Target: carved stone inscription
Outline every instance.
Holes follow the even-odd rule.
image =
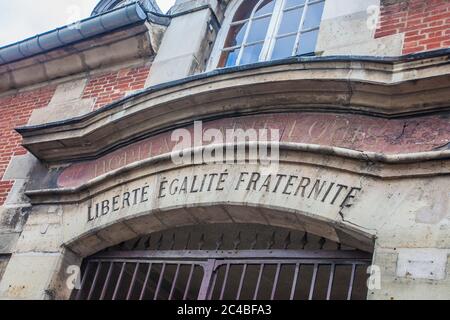
[[[88,207],[87,217],[88,223],[104,216],[114,214],[124,209],[128,209],[144,203],[150,203],[152,198],[158,201],[172,197],[177,198],[192,194],[203,194],[206,198],[210,192],[223,193],[225,197],[229,193],[238,193],[242,194],[257,193],[261,194],[266,193],[295,197],[299,201],[312,201],[334,206],[339,210],[346,207],[351,207],[363,188],[345,184],[339,181],[334,181],[284,173],[280,173],[263,175],[259,172],[241,171],[231,173],[226,170],[220,172],[212,172],[199,175],[183,176],[173,178],[161,177],[157,183],[145,183],[140,187],[127,191],[115,196],[96,202]]]

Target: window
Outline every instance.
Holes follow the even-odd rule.
[[[301,55],[314,53],[324,6],[325,0],[244,0],[233,17],[219,62],[219,67],[227,67],[283,58],[296,55]]]

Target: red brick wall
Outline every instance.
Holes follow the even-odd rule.
[[[403,49],[403,54],[407,54],[428,51],[450,47],[450,0],[405,0],[394,4],[386,5],[381,8],[380,24],[375,36],[377,38],[400,33],[405,33],[405,41]]]
[[[148,76],[151,67],[136,67],[138,68],[123,69],[119,71],[111,72],[92,77],[89,81],[83,93],[83,98],[96,98],[95,108],[97,109],[103,106],[121,98],[124,97],[127,92],[137,90],[144,88],[145,82]]]
[[[4,97],[0,97],[0,136],[1,140],[0,147],[0,206],[4,203],[13,184],[13,181],[1,181],[10,161],[13,156],[26,154],[27,151],[21,147],[21,136],[14,131],[14,128],[26,125],[34,109],[47,106],[49,103],[55,91],[55,86],[48,87]]]
[[[34,109],[47,106],[54,94],[56,86],[46,87],[10,96],[0,97],[0,195],[0,205],[3,205],[13,185],[14,181],[2,181],[3,176],[13,156],[26,154],[27,151],[21,147],[21,136],[15,132],[14,128],[26,125]],[[84,91],[82,98],[96,98],[95,108],[101,107],[123,97],[127,92],[142,89],[149,74],[150,68],[146,66],[144,67],[128,68],[91,77],[88,82]]]

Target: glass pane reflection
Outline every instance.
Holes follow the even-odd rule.
[[[256,11],[255,13],[255,17],[258,17],[263,15],[272,13],[274,8],[275,2],[275,1],[271,0],[273,1],[264,1]]]
[[[237,62],[237,60],[240,50],[239,48],[232,50],[223,52],[222,54],[221,61],[221,65],[225,66],[223,67],[228,67],[235,66]]]
[[[248,21],[247,23],[231,26],[230,29],[224,48],[235,47],[233,46],[241,45],[243,41],[248,24]]]
[[[322,3],[318,3],[308,6],[308,7],[305,18],[304,24],[302,29],[305,30],[317,27],[320,25],[321,20],[324,6],[324,2],[320,2]]]
[[[306,1],[307,0],[287,0],[285,4],[285,7],[286,9],[289,8],[300,5],[304,5]]]
[[[263,40],[264,40],[266,36],[270,20],[270,17],[266,17],[264,18],[258,19],[253,21],[251,27],[246,43],[250,43]]]
[[[272,55],[272,59],[280,59],[288,57],[292,55],[292,53],[296,38],[296,34],[291,36],[285,37],[277,39],[275,45]]]
[[[279,28],[278,35],[286,34],[288,33],[297,32],[299,27],[300,21],[302,16],[303,8],[300,8],[296,9],[284,12],[283,15],[282,21]]]
[[[261,51],[263,45],[264,44],[261,43],[257,44],[245,47],[243,53],[240,63],[240,65],[258,62]]]
[[[301,34],[300,39],[299,47],[296,54],[300,55],[310,53],[314,53],[317,41],[318,34],[319,30],[315,30],[313,31],[312,31]]]

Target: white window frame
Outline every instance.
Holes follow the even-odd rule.
[[[255,6],[249,18],[239,21],[232,21],[238,9],[245,0],[235,1],[227,11],[223,23],[224,28],[220,32],[207,67],[207,72],[217,68],[220,57],[224,51],[240,48],[238,56],[236,60],[236,66],[240,65],[241,58],[244,52],[244,48],[250,45],[262,42],[246,43],[250,31],[253,23],[256,10],[265,0],[260,0]],[[291,9],[304,7],[297,31],[279,37],[277,36],[282,19],[284,11],[285,4],[287,0],[275,0],[275,5],[271,17],[268,28],[259,57],[258,62],[271,60],[277,39],[289,36],[296,35],[296,38],[291,55],[292,56],[296,55],[300,42],[300,38],[303,33],[314,31],[320,29],[320,23],[317,27],[305,30],[302,30],[309,7],[314,4],[322,2],[326,3],[326,0],[307,0],[304,4],[289,8]],[[236,24],[245,23],[245,21],[249,21],[242,43],[236,46],[224,48],[225,42],[231,27]],[[257,16],[256,20],[262,18]],[[267,15],[261,16],[266,17]]]

